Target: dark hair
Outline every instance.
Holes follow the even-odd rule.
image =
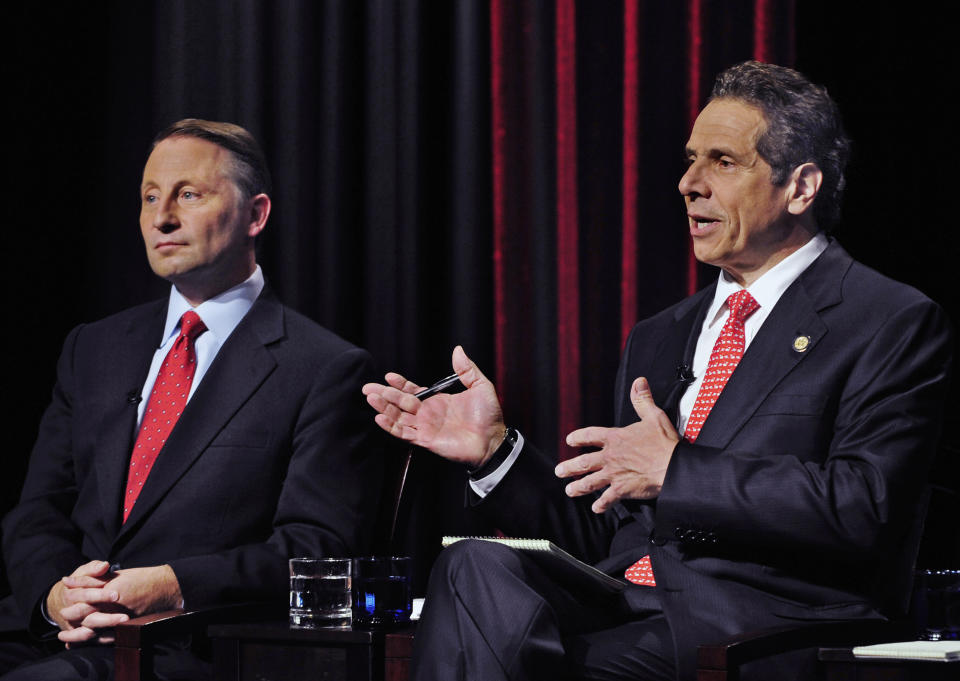
[[[245,200],[262,193],[270,193],[271,181],[264,154],[255,139],[246,129],[231,123],[211,121],[190,118],[178,121],[160,132],[155,138],[151,148],[155,148],[163,140],[177,136],[184,136],[202,139],[222,147],[231,153],[233,161],[230,176]]]
[[[850,143],[844,131],[838,108],[824,87],[813,84],[797,71],[781,66],[753,61],[747,61],[728,68],[717,76],[709,101],[724,98],[737,99],[760,109],[765,116],[766,128],[757,141],[757,152],[772,167],[773,181],[777,186],[786,181],[795,168],[806,162],[815,163],[823,174],[823,182],[813,208],[818,227],[828,229],[839,220],[842,195],[845,185],[844,170],[849,157]]]

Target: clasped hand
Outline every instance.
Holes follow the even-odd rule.
[[[560,463],[554,473],[561,478],[583,476],[567,485],[565,489],[568,496],[575,497],[605,489],[591,507],[594,512],[601,514],[620,499],[649,499],[659,495],[670,459],[679,437],[669,418],[655,403],[645,378],[641,377],[635,380],[631,388],[631,402],[641,421],[620,428],[587,427],[571,432],[565,440],[571,447],[599,447],[598,451],[582,454]]]
[[[67,645],[85,643],[113,643],[112,628],[134,616],[180,606],[181,598],[179,584],[170,566],[166,565],[110,571],[110,564],[105,561],[95,560],[80,566],[70,575],[63,578],[52,587],[47,597],[47,612],[62,628],[57,637]]]

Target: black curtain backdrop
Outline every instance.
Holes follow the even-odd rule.
[[[717,70],[753,55],[793,65],[829,88],[839,102],[855,144],[841,240],[856,258],[920,289],[958,315],[954,270],[958,256],[946,214],[952,206],[952,97],[957,59],[947,24],[919,9],[871,7],[869,14],[824,0],[655,1],[367,0],[352,1],[159,0],[135,2],[21,4],[7,10],[4,55],[7,121],[7,337],[27,378],[8,379],[7,440],[2,512],[14,502],[40,415],[49,398],[59,346],[71,326],[167,293],[146,265],[137,225],[139,179],[152,135],[167,124],[185,116],[230,120],[249,128],[264,145],[274,177],[274,213],[259,247],[266,278],[287,303],[373,352],[385,369],[397,369],[425,383],[449,373],[449,350],[461,342],[499,387],[510,423],[550,449],[572,425],[606,424],[610,417],[612,383],[625,328],[715,277],[711,268],[689,268],[682,202],[676,190],[692,107],[702,103]],[[937,466],[937,483],[960,488],[956,436],[951,434]],[[630,212],[626,211],[625,158],[637,174]],[[637,115],[637,138],[625,145],[627,111]],[[621,257],[627,233],[635,234],[635,257]],[[448,503],[459,505],[461,489],[452,490]],[[956,426],[956,399],[947,421]]]

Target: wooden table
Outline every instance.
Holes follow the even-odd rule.
[[[215,681],[385,681],[405,681],[409,668],[409,651],[412,645],[412,627],[408,625],[388,632],[344,629],[290,629],[286,622],[214,625],[207,630],[213,641]]]

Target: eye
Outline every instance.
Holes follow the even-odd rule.
[[[142,202],[145,204],[152,204],[157,201],[157,197],[152,194],[147,194],[142,197]]]
[[[735,166],[734,161],[726,158],[720,158],[717,162],[719,167],[724,168],[731,168]]]
[[[190,200],[197,198],[198,195],[195,192],[188,190],[182,192],[181,196],[183,199]]]

